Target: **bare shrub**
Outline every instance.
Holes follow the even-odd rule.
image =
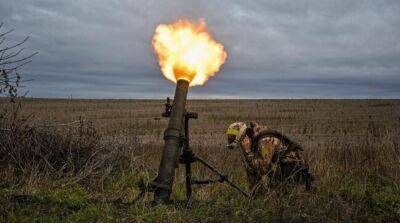
[[[76,125],[65,128],[59,129],[55,126],[37,127],[31,126],[25,123],[24,120],[17,120],[9,121],[3,119],[0,126],[0,141],[2,142],[0,146],[0,169],[10,171],[17,178],[29,176],[33,173],[40,177],[49,177],[59,179],[65,177],[74,178],[68,180],[68,184],[80,182],[84,184],[93,185],[99,180],[103,180],[113,171],[121,170],[130,166],[134,155],[129,151],[132,147],[138,144],[133,138],[130,142],[130,147],[125,144],[111,143],[102,141],[100,136],[95,129],[92,124],[81,120]]]
[[[13,31],[12,29],[7,31],[1,31],[3,27],[3,23],[0,23],[0,95],[8,97],[13,101],[18,95],[17,90],[20,86],[23,81],[19,72],[18,73],[18,69],[27,64],[31,62],[32,57],[37,54],[37,52],[31,53],[27,55],[23,55],[25,49],[23,45],[29,38],[29,36],[21,41],[11,45],[5,45],[6,41],[6,37]]]

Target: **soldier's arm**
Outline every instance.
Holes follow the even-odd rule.
[[[247,163],[250,167],[252,169],[257,171],[258,172],[265,172],[266,168],[267,168],[268,162],[266,159],[252,151],[248,153],[245,153],[245,156],[244,154]]]

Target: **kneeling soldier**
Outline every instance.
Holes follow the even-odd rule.
[[[270,186],[276,186],[279,184],[304,184],[308,191],[314,178],[309,172],[308,164],[302,159],[301,155],[302,147],[298,144],[279,132],[274,130],[263,127],[252,121],[249,126],[242,122],[237,122],[230,125],[227,131],[228,141],[228,147],[232,149],[236,147],[241,147],[241,153],[244,157],[250,190],[254,193],[258,185],[261,185],[262,177],[265,176],[269,177]]]

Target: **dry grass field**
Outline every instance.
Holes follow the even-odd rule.
[[[0,168],[0,222],[57,222],[61,221],[78,222],[396,222],[400,221],[400,100],[189,100],[187,110],[199,113],[199,119],[190,121],[191,147],[199,155],[208,160],[245,189],[247,185],[243,164],[238,152],[225,149],[225,129],[231,123],[237,121],[254,121],[285,133],[303,145],[305,159],[309,162],[311,171],[316,175],[316,190],[308,193],[301,188],[292,188],[284,195],[272,189],[252,200],[246,199],[225,184],[219,184],[194,188],[194,199],[188,206],[178,202],[174,205],[150,206],[151,194],[134,204],[129,204],[139,193],[138,182],[148,183],[155,177],[163,145],[162,135],[168,120],[161,117],[164,107],[164,100],[72,100],[24,99],[16,119],[11,116],[12,106],[5,100],[0,101],[1,110],[8,110],[2,113],[0,131]],[[181,167],[177,173],[173,194],[174,199],[183,200],[185,195],[183,172]],[[194,178],[212,177],[206,169],[195,165]]]

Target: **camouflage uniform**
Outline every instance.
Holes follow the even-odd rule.
[[[302,149],[299,145],[294,143],[288,138],[273,130],[269,130],[260,126],[256,123],[251,123],[249,128],[247,128],[246,136],[239,142],[245,160],[248,179],[250,189],[253,191],[261,184],[263,176],[268,176],[269,185],[272,186],[284,183],[290,183],[305,184],[308,190],[313,179],[313,176],[309,173],[307,164],[301,157],[300,153]]]

